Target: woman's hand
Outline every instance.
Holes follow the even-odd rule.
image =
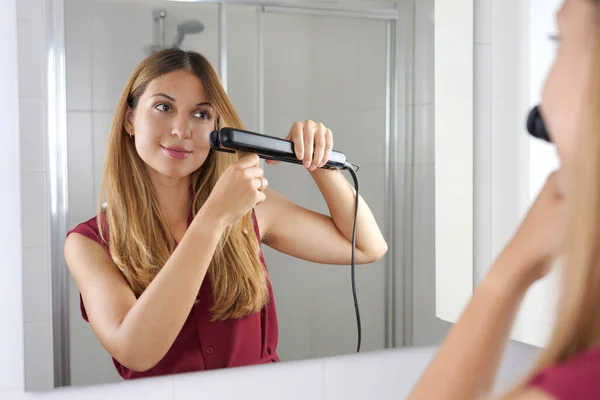
[[[299,160],[303,160],[303,164],[309,171],[313,171],[318,168],[322,167],[329,159],[333,146],[333,139],[331,130],[325,127],[322,123],[318,123],[311,120],[301,122],[295,122],[292,126],[285,140],[291,140],[294,144],[296,156]],[[276,164],[280,162],[273,160],[265,160],[269,164]]]
[[[512,261],[507,263],[496,263],[504,268],[515,268],[512,272],[527,284],[532,284],[537,280],[542,278],[549,272],[553,262],[559,254],[562,246],[566,222],[566,210],[565,199],[559,188],[559,178],[563,171],[559,170],[554,172],[548,177],[544,186],[514,235],[500,257],[504,257]]]
[[[227,225],[236,221],[245,215],[258,204],[265,200],[265,194],[263,193],[269,183],[264,176],[264,172],[260,165],[260,158],[255,154],[250,154],[242,158],[237,162],[227,168],[217,182],[205,204],[203,207],[208,207],[214,215],[223,220]]]

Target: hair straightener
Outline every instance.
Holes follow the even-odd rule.
[[[248,152],[257,154],[261,159],[273,160],[302,165],[303,161],[298,159],[295,154],[293,142],[275,137],[230,127],[225,127],[210,133],[209,142],[212,149],[219,151],[232,153],[241,152]],[[352,239],[351,272],[352,289],[357,323],[358,336],[357,353],[361,350],[361,326],[360,315],[356,291],[355,274],[356,225],[359,197],[358,193],[359,187],[357,173],[360,167],[356,164],[349,162],[343,153],[333,150],[329,159],[321,168],[326,169],[348,170],[352,176],[356,192],[355,208]]]
[[[552,143],[551,139],[547,130],[546,125],[541,114],[539,106],[535,106],[530,112],[527,121],[527,129],[531,136],[540,139],[549,143]]]

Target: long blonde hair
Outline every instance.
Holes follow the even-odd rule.
[[[98,222],[103,240],[107,240],[111,257],[138,298],[168,260],[175,248],[175,239],[169,230],[156,193],[147,173],[146,167],[136,150],[135,145],[125,130],[125,120],[128,109],[134,109],[149,83],[158,77],[176,70],[186,70],[198,77],[203,84],[208,98],[215,110],[215,124],[243,129],[243,125],[222,86],[215,70],[207,59],[198,53],[171,48],[151,55],[141,62],[131,75],[120,98],[109,134],[98,208]],[[208,277],[212,286],[214,304],[211,310],[213,320],[222,320],[241,317],[261,310],[269,299],[266,273],[259,257],[259,240],[255,232],[252,214],[250,213],[227,228],[219,243],[208,269]],[[236,161],[235,155],[210,150],[206,160],[201,167],[192,174],[192,188],[193,194],[192,211],[194,216],[207,199],[217,181],[227,167]],[[106,199],[106,207],[102,206],[104,195]]]
[[[508,397],[522,391],[529,380],[544,369],[556,364],[565,362],[600,344],[600,146],[600,21],[596,21],[597,38],[595,45],[594,62],[589,87],[589,102],[585,111],[585,124],[576,148],[576,163],[570,177],[573,184],[569,199],[569,221],[564,241],[565,265],[562,271],[560,295],[555,326],[549,341],[529,375],[508,393]],[[592,0],[598,5],[599,0]]]

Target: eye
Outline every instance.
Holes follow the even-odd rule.
[[[560,35],[558,34],[550,34],[548,37],[549,40],[556,43],[560,43],[561,39]]]
[[[193,115],[197,118],[204,119],[210,119],[210,114],[208,112],[204,111],[200,111],[196,113]]]
[[[157,105],[154,107],[160,111],[167,112],[168,112],[171,110],[171,106],[165,103],[161,103]]]

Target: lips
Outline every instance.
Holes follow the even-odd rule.
[[[173,159],[178,159],[178,160],[187,158],[191,153],[191,151],[185,149],[180,147],[171,147],[161,146],[164,153],[169,157]]]

